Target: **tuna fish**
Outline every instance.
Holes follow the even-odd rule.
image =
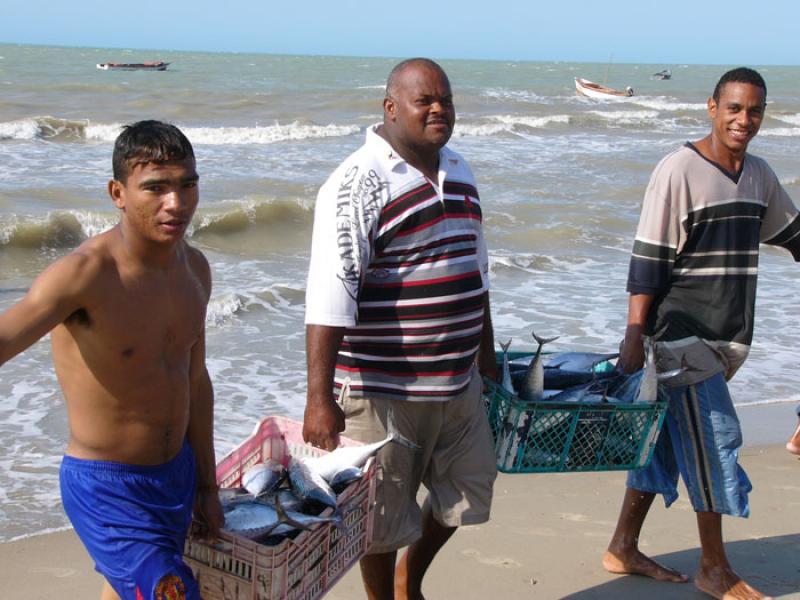
[[[377,442],[357,446],[339,447],[333,451],[317,457],[305,459],[305,462],[312,471],[330,484],[332,482],[343,477],[352,477],[354,468],[360,469],[366,463],[367,459],[377,453],[379,449],[391,442],[396,442],[408,448],[416,450],[420,447],[398,432],[393,412],[390,410],[387,416],[387,435],[384,439]],[[347,472],[351,475],[338,475],[343,472]]]
[[[658,379],[655,361],[655,342],[653,337],[649,336],[642,336],[645,354],[645,363],[643,369],[644,370],[637,394],[634,400],[635,403],[652,403],[657,400],[658,388]]]
[[[515,394],[515,390],[513,386],[510,369],[508,352],[512,339],[509,339],[507,343],[500,343],[502,350],[502,388],[510,394]]]
[[[281,463],[273,459],[269,459],[265,462],[257,464],[245,471],[242,477],[242,485],[249,493],[256,497],[262,495],[269,494],[277,489],[286,476],[286,469]]]
[[[290,461],[288,470],[290,483],[296,495],[305,502],[315,502],[330,507],[335,508],[337,504],[335,494],[326,480],[314,469],[309,465],[309,461],[314,459],[293,456]]]
[[[251,539],[276,535],[284,535],[293,531],[308,529],[317,523],[332,522],[341,522],[341,516],[337,513],[327,516],[314,516],[292,511],[286,511],[277,498],[274,507],[256,500],[249,501],[239,500],[223,506],[225,522],[224,529]]]
[[[522,400],[529,401],[538,401],[542,399],[544,391],[544,374],[543,359],[541,353],[544,345],[556,340],[559,336],[551,338],[539,338],[533,331],[532,334],[538,345],[536,352],[525,374],[520,387],[519,395]]]

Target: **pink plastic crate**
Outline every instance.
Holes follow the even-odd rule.
[[[365,466],[365,476],[352,484],[337,498],[345,525],[342,532],[332,523],[322,523],[274,546],[265,546],[239,536],[223,531],[219,542],[213,545],[200,540],[188,539],[185,547],[184,558],[195,574],[204,600],[312,600],[322,597],[368,550],[372,534],[376,463],[372,457]],[[250,466],[271,458],[287,464],[291,456],[318,456],[326,452],[303,443],[301,423],[279,416],[263,418],[252,434],[220,461],[217,467],[217,481],[222,488],[241,487],[241,476]],[[361,445],[355,441],[341,437],[341,444],[346,446]]]

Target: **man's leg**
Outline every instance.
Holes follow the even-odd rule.
[[[366,555],[360,561],[361,574],[368,600],[394,600],[394,572],[397,552],[395,551],[386,553]]]
[[[663,566],[640,552],[638,548],[638,541],[644,521],[655,497],[654,493],[644,492],[631,488],[627,488],[617,525],[611,541],[606,552],[603,557],[603,567],[610,572],[620,574],[639,574],[662,581],[679,582],[684,583],[688,580],[687,576],[676,571]]]
[[[424,600],[421,591],[422,581],[427,570],[438,552],[456,531],[458,527],[447,527],[442,525],[435,520],[430,506],[427,502],[424,507],[423,520],[423,528],[421,538],[412,544],[400,559],[395,572],[395,600]]]
[[[120,598],[113,589],[109,583],[105,580],[101,593],[100,600],[121,600]]]
[[[737,575],[731,567],[726,556],[722,539],[721,514],[712,512],[697,512],[697,520],[702,552],[700,564],[695,576],[695,586],[700,590],[718,599],[731,600],[770,600],[766,596],[754,589]]]
[[[787,443],[786,446],[787,450],[793,454],[800,455],[800,406],[797,407],[798,420],[798,424],[796,429],[794,433]]]

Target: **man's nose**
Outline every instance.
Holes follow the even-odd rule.
[[[174,189],[167,193],[164,198],[164,206],[166,210],[177,211],[181,210],[187,205],[187,199],[185,194],[179,189]]]

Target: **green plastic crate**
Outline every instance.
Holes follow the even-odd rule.
[[[497,382],[485,378],[486,391],[484,398],[494,439],[498,470],[505,473],[562,472],[626,470],[641,468],[648,464],[662,425],[667,403],[625,404],[578,402],[526,402],[509,393]],[[515,430],[520,430],[521,435],[515,435]]]

